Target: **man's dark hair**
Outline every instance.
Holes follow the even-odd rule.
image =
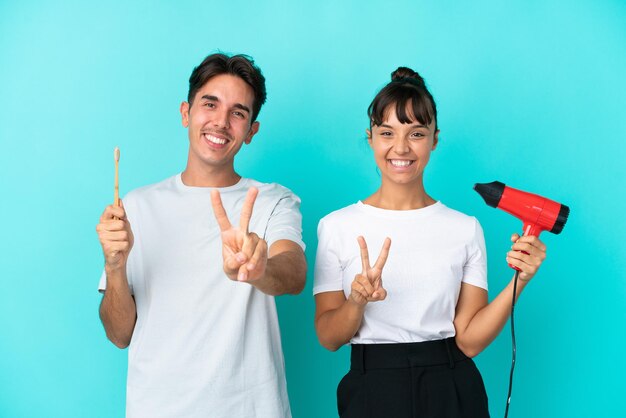
[[[221,53],[216,53],[207,56],[199,66],[195,67],[189,79],[189,89],[187,101],[191,104],[198,90],[202,88],[212,77],[223,74],[230,74],[238,77],[245,81],[253,90],[254,94],[254,98],[251,123],[255,121],[259,113],[262,106],[266,100],[266,95],[265,79],[259,67],[254,64],[254,60],[249,56],[241,54],[231,56]]]

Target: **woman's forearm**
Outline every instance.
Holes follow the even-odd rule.
[[[464,353],[470,357],[474,357],[484,350],[500,333],[509,318],[511,311],[511,298],[513,293],[514,283],[513,278],[506,287],[488,304],[478,311],[463,329],[459,329],[458,325],[455,321],[457,343],[459,347]],[[517,300],[528,282],[523,280],[519,279],[517,285],[515,299]]]
[[[335,351],[345,344],[347,344],[356,333],[360,327],[365,309],[365,305],[360,305],[348,298],[339,308],[327,311],[322,314],[317,318],[315,323],[317,335],[321,345],[331,351]]]

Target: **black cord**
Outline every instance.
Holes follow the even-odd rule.
[[[504,417],[507,418],[511,399],[514,369],[515,369],[516,355],[516,341],[515,337],[514,316],[514,312],[516,296],[516,292],[519,273],[520,272],[516,270],[514,278],[514,283],[512,299],[511,308],[511,315],[510,319],[511,325],[512,349],[512,361],[510,373],[509,385],[505,413]]]

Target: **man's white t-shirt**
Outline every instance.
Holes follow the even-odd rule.
[[[315,268],[314,294],[331,291],[343,291],[346,298],[350,296],[352,283],[356,275],[363,272],[357,236],[363,236],[368,246],[370,265],[374,264],[380,253],[385,237],[391,238],[390,252],[382,274],[382,285],[388,292],[385,300],[367,304],[361,326],[350,342],[356,344],[395,343],[418,342],[444,339],[455,335],[453,320],[462,282],[487,289],[486,254],[483,232],[477,220],[447,207],[439,202],[421,209],[401,211],[381,209],[359,202],[327,215],[321,220],[318,227],[318,245]]]
[[[274,297],[265,294],[248,284],[230,281],[223,271],[222,244],[219,229],[212,210],[209,188],[184,186],[180,174],[161,182],[132,191],[123,200],[135,240],[127,265],[128,281],[136,302],[137,320],[129,347],[127,393],[127,418],[272,417],[291,417],[285,379],[284,363]],[[231,223],[238,226],[242,204],[248,189],[253,186],[259,189],[249,228],[267,241],[269,247],[278,240],[292,240],[303,248],[299,197],[278,184],[265,184],[249,179],[241,179],[236,185],[219,189],[224,207]],[[103,273],[99,287],[101,291],[105,289],[107,279]]]

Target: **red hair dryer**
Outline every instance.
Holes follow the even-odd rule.
[[[568,218],[570,210],[567,206],[538,195],[511,188],[500,182],[496,181],[489,183],[478,183],[473,187],[481,196],[489,206],[501,209],[510,214],[522,220],[524,235],[532,235],[538,237],[540,233],[546,230],[556,234],[561,232]],[[506,408],[504,417],[507,418],[511,399],[513,376],[516,358],[516,350],[514,318],[515,299],[519,268],[509,265],[516,270],[512,295],[511,306],[512,361],[510,374]]]
[[[490,183],[479,183],[475,184],[474,188],[481,196],[489,206],[500,209],[522,220],[524,235],[532,235],[538,237],[544,230],[557,234],[561,232],[568,218],[570,210],[568,206],[559,203],[538,195],[511,188],[500,182],[495,181]]]

